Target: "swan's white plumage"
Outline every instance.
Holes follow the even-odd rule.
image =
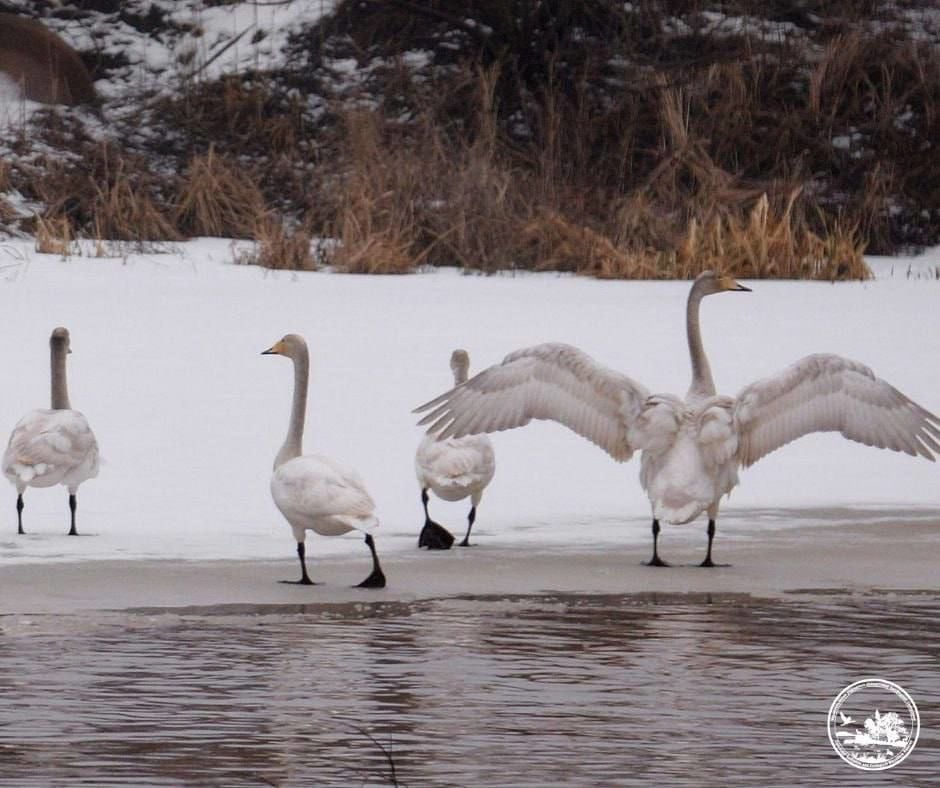
[[[366,531],[365,540],[373,558],[373,571],[358,587],[385,588],[386,579],[381,569],[370,530],[379,524],[374,512],[375,505],[358,472],[324,455],[302,453],[309,376],[309,351],[305,340],[298,334],[288,334],[266,351],[262,355],[282,355],[291,359],[294,370],[294,385],[289,425],[285,440],[276,456],[270,486],[272,498],[292,529],[302,570],[300,584],[312,585],[306,569],[306,531],[311,530],[325,536],[341,535],[353,530]]]
[[[38,409],[27,414],[15,425],[3,458],[3,472],[21,493],[27,486],[45,487],[63,483],[72,493],[84,481],[98,475],[99,457],[96,439],[84,415],[76,410]]]
[[[743,388],[737,398],[716,395],[698,325],[698,307],[703,296],[730,290],[747,290],[732,279],[705,272],[695,280],[687,307],[687,328],[693,371],[692,385],[685,400],[670,394],[649,395],[643,385],[602,366],[581,351],[565,344],[545,344],[513,352],[503,361],[415,410],[430,412],[419,422],[441,437],[456,437],[522,426],[534,418],[556,420],[601,447],[617,460],[628,460],[634,450],[643,450],[640,479],[651,500],[654,518],[676,523],[688,522],[707,509],[712,520],[717,516],[719,500],[738,483],[737,471],[791,441],[812,432],[837,431],[853,441],[932,459],[940,452],[940,420],[859,363],[836,355],[810,355],[775,375]]]
[[[358,472],[328,457],[312,454],[294,458],[280,465],[272,475],[270,487],[274,502],[294,531],[296,541],[304,541],[304,532],[308,529],[327,536],[344,534],[352,530],[368,531],[379,524],[375,514],[375,505]]]
[[[418,409],[431,411],[419,422],[442,439],[510,429],[528,424],[533,418],[558,421],[599,446],[618,461],[631,458],[634,448],[628,440],[628,425],[634,421],[649,393],[645,388],[626,376],[602,366],[581,350],[562,343],[547,343],[511,353],[500,365],[492,366]]]
[[[2,459],[2,469],[6,477],[17,489],[18,534],[26,533],[23,526],[24,493],[27,487],[48,487],[61,484],[68,488],[71,516],[70,535],[78,535],[76,524],[77,490],[81,483],[98,475],[99,457],[96,439],[83,414],[70,408],[67,383],[67,356],[71,351],[69,331],[63,327],[56,327],[49,338],[51,368],[51,408],[34,410],[26,414],[14,427]]]
[[[484,435],[473,435],[460,438],[439,439],[431,435],[425,435],[418,447],[415,458],[415,469],[418,482],[422,489],[429,488],[440,498],[449,501],[458,501],[470,496],[476,506],[485,487],[491,482],[495,472],[495,456],[490,440]]]
[[[642,450],[640,481],[649,496],[655,518],[674,523],[684,523],[693,519],[732,489],[737,482],[736,464],[733,459],[738,445],[731,414],[732,399],[722,396],[714,396],[701,401],[685,402],[671,395],[651,396],[628,433],[636,448]]]

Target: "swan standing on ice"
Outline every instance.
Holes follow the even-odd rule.
[[[3,472],[18,491],[17,502],[18,533],[23,534],[22,512],[24,507],[23,496],[26,487],[47,487],[62,483],[68,488],[71,519],[69,535],[76,535],[77,489],[82,482],[97,475],[99,467],[99,455],[96,439],[83,414],[71,409],[67,390],[66,371],[66,357],[70,352],[70,336],[67,328],[57,327],[50,336],[51,361],[51,409],[34,410],[24,416],[14,428],[3,458]]]
[[[836,431],[853,441],[932,459],[940,450],[940,419],[873,374],[867,366],[833,354],[808,355],[777,374],[744,387],[735,398],[717,394],[701,339],[698,310],[703,297],[721,292],[750,290],[729,277],[706,271],[695,280],[687,301],[687,332],[693,379],[685,400],[670,394],[651,395],[643,385],[598,363],[579,349],[563,344],[545,344],[519,350],[460,385],[415,410],[430,411],[420,422],[441,439],[509,429],[540,419],[556,420],[598,445],[620,462],[629,459],[635,450],[642,450],[640,480],[652,503],[653,566],[665,566],[658,553],[659,522],[688,523],[707,510],[708,549],[702,566],[710,567],[720,499],[738,483],[737,471],[797,438],[813,432]]]
[[[429,489],[442,499],[448,501],[459,501],[469,496],[471,500],[467,531],[460,546],[469,546],[469,537],[483,492],[494,476],[495,458],[491,443],[487,435],[471,435],[459,438],[439,439],[433,435],[426,435],[418,446],[415,459],[416,474],[421,490],[421,497],[425,515],[425,523],[419,537],[419,546],[431,549],[449,549],[455,540],[452,534],[430,518],[428,511]],[[465,350],[459,349],[453,352],[450,362],[456,387],[467,380],[470,358]]]
[[[271,493],[275,503],[292,528],[302,571],[300,580],[291,582],[306,585],[314,584],[308,575],[305,560],[305,541],[307,529],[327,536],[340,535],[354,530],[365,531],[365,541],[371,552],[373,563],[372,573],[357,587],[370,588],[384,588],[386,583],[369,529],[379,525],[374,513],[374,503],[357,472],[323,455],[301,455],[309,375],[309,355],[306,341],[297,334],[288,334],[262,354],[277,354],[291,358],[294,366],[294,387],[291,414],[287,436],[275,459],[271,487]]]

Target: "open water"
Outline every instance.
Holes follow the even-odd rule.
[[[815,590],[770,600],[738,595],[547,596],[462,598],[405,603],[152,610],[70,616],[0,616],[0,784],[4,785],[435,786],[725,786],[940,785],[940,603],[933,593],[850,594]],[[922,727],[918,745],[906,761],[888,772],[862,773],[840,760],[827,741],[829,704],[844,686],[873,674],[904,685],[920,708]]]

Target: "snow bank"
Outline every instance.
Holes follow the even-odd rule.
[[[100,475],[79,490],[79,529],[87,538],[68,539],[67,493],[63,489],[27,491],[24,537],[15,537],[15,490],[0,488],[0,563],[101,558],[289,558],[294,554],[290,533],[267,492],[271,465],[286,431],[293,376],[287,359],[259,355],[286,332],[302,332],[312,348],[312,376],[305,451],[327,453],[358,468],[378,505],[380,552],[412,550],[423,518],[412,460],[421,434],[410,409],[450,386],[449,355],[458,346],[470,351],[471,373],[530,343],[567,341],[658,391],[684,393],[690,379],[683,321],[688,282],[603,282],[558,275],[473,276],[445,270],[400,277],[274,272],[232,264],[234,249],[227,241],[199,240],[174,247],[173,254],[63,259],[34,253],[30,242],[0,245],[0,353],[6,380],[0,391],[0,430],[8,431],[25,411],[48,403],[48,335],[56,324],[71,329],[70,395],[97,433],[104,461]],[[876,261],[879,279],[865,283],[754,282],[752,294],[726,294],[704,302],[703,333],[718,387],[727,394],[811,352],[835,352],[861,361],[925,407],[940,413],[940,280],[907,276],[908,261]],[[648,504],[638,484],[638,461],[621,465],[559,425],[539,423],[494,437],[498,472],[478,512],[475,541],[532,547],[621,545],[648,539]],[[741,485],[726,504],[719,534],[759,536],[760,528],[803,522],[800,514],[760,513],[754,509],[848,506],[940,507],[937,465],[853,444],[834,434],[803,438],[741,473]],[[311,536],[309,555],[366,555],[366,548],[354,536],[332,539]],[[464,527],[467,506],[432,500],[432,514],[456,533]],[[667,530],[664,538],[702,541],[703,523]],[[936,256],[917,262],[928,273]]]

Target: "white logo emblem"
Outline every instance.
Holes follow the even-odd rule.
[[[828,731],[831,744],[841,758],[856,768],[873,771],[889,769],[897,765],[907,757],[915,747],[920,731],[919,712],[911,696],[899,685],[883,679],[869,678],[854,683],[844,689],[831,704],[828,717]]]

